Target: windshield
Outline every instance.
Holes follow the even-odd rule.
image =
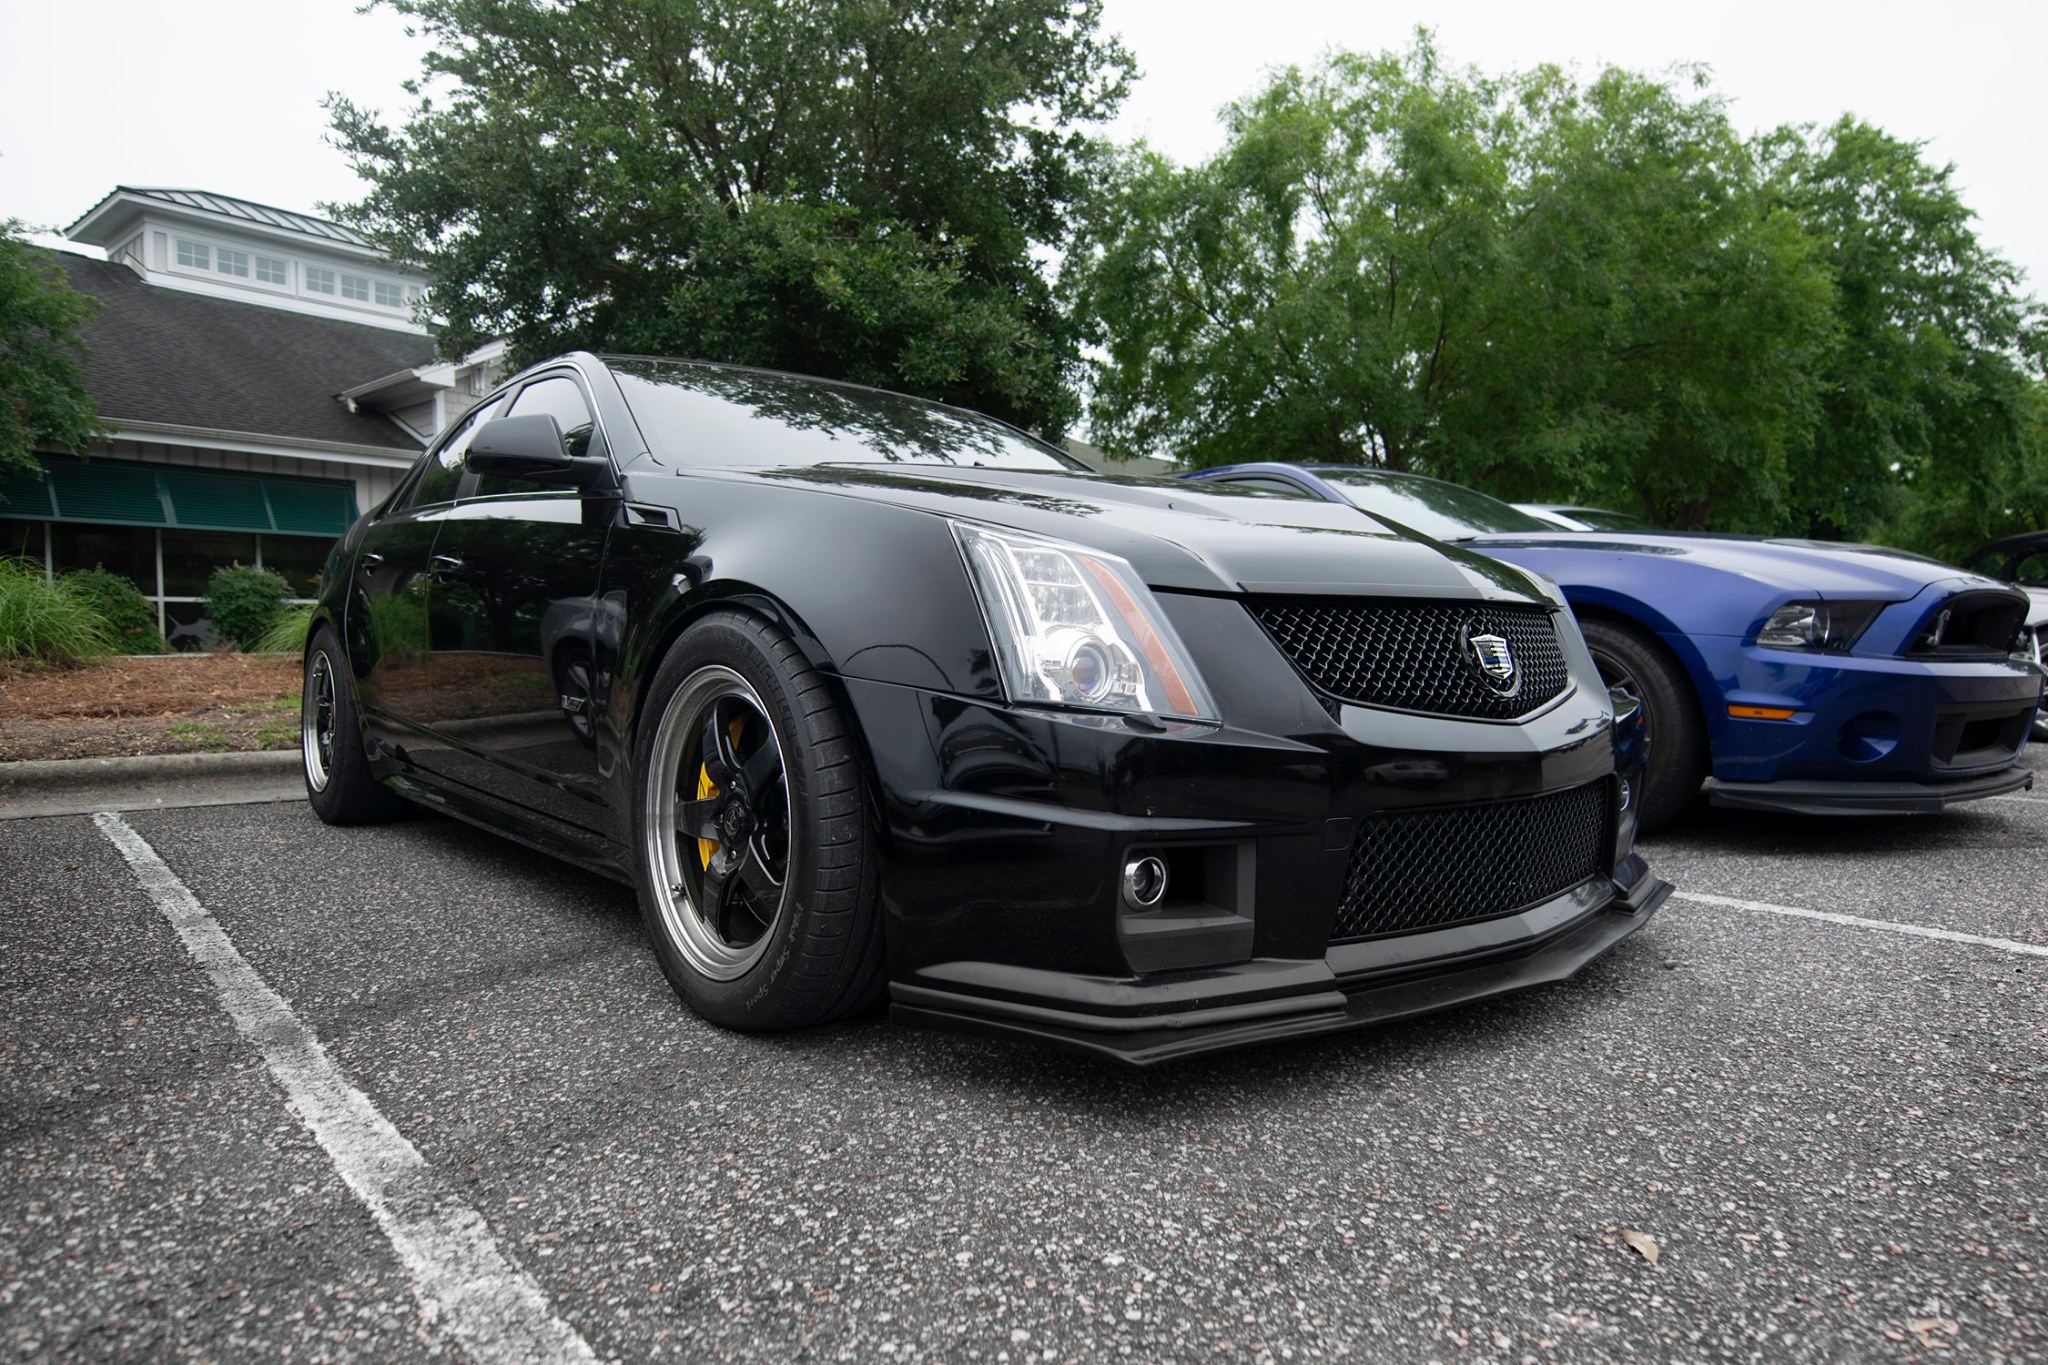
[[[1408,475],[1390,475],[1361,470],[1316,469],[1315,473],[1337,487],[1359,508],[1439,540],[1455,540],[1474,535],[1502,532],[1553,532],[1558,528],[1490,496],[1446,482]]]
[[[1630,531],[1651,531],[1655,529],[1651,524],[1638,517],[1625,513],[1603,508],[1571,507],[1560,509],[1563,515],[1593,530]]]
[[[791,375],[659,360],[618,359],[606,361],[655,454],[678,464],[720,467],[781,468],[855,462],[922,463],[1084,473],[1083,464],[993,419],[899,395]]]

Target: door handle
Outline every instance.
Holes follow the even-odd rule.
[[[463,566],[463,561],[457,557],[446,555],[433,555],[430,560],[432,576],[438,578],[444,575],[460,570]]]
[[[375,573],[384,563],[384,556],[374,552],[366,552],[359,557],[358,572],[367,576]]]

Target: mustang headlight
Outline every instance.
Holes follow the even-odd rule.
[[[1771,648],[1847,651],[1888,603],[1861,601],[1832,602],[1801,601],[1786,604],[1772,615],[1758,634],[1757,644]]]
[[[1176,633],[1130,565],[1119,557],[1031,535],[956,522],[952,525],[990,630],[1005,688],[1012,701],[1104,711],[1215,720],[1217,711]]]

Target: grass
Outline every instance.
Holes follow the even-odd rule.
[[[63,664],[80,663],[107,655],[115,649],[113,627],[87,602],[46,581],[42,565],[19,559],[0,559],[0,660],[19,661],[37,660]]]
[[[272,624],[251,643],[249,652],[262,653],[304,654],[314,608],[312,603],[284,607]]]
[[[217,752],[225,751],[230,747],[226,738],[216,726],[204,722],[182,720],[171,722],[165,729],[165,733],[174,738],[191,742],[208,751]]]

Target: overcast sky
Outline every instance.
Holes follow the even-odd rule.
[[[1279,65],[1310,62],[1329,46],[1366,50],[1404,46],[1418,22],[1433,26],[1445,57],[1496,72],[1554,60],[1590,75],[1606,63],[1659,72],[1678,62],[1705,62],[1747,130],[1788,122],[1827,122],[1847,110],[1898,135],[1929,142],[1931,157],[1953,162],[1984,239],[2027,271],[2030,291],[2048,297],[2048,157],[2043,154],[2042,54],[2048,51],[2048,3],[2005,0],[1947,5],[1736,0],[1721,4],[1585,3],[1472,0],[1368,4],[1289,0],[1106,0],[1106,27],[1123,35],[1145,72],[1115,129],[1186,161],[1213,152],[1220,138],[1215,112]],[[357,183],[339,153],[325,145],[320,97],[331,88],[392,112],[405,102],[398,83],[416,69],[415,49],[389,11],[357,15],[353,0],[209,0],[200,6],[97,0],[38,5],[9,3],[0,50],[0,212],[40,226],[69,224],[117,183],[208,189],[299,210],[354,197]]]

